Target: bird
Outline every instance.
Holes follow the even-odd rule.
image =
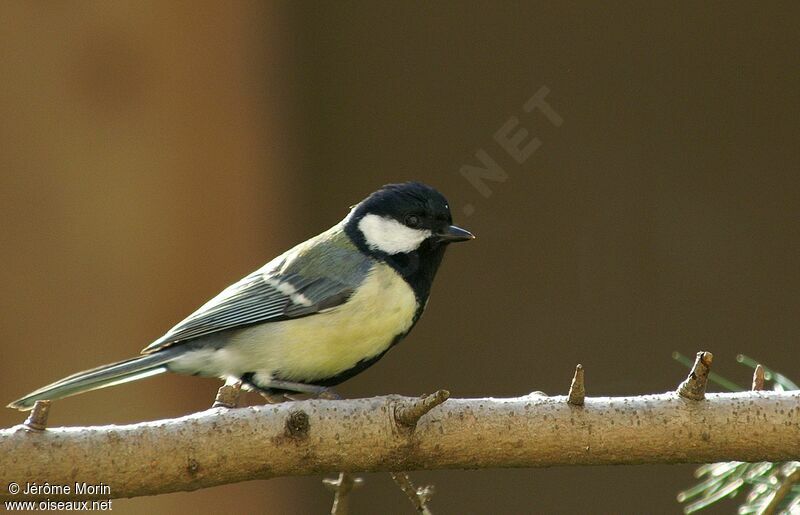
[[[270,396],[298,394],[319,395],[373,365],[412,330],[426,307],[434,278],[449,244],[475,239],[474,234],[453,224],[448,200],[436,189],[418,181],[385,185],[352,207],[339,223],[283,253],[225,289],[142,350],[139,356],[74,374],[35,391],[11,403],[7,407],[24,411],[32,408],[37,400],[53,400],[169,372],[242,381],[242,387]]]

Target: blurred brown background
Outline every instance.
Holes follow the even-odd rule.
[[[383,183],[411,179],[430,183],[449,195],[456,221],[478,234],[478,241],[449,251],[425,316],[413,334],[379,364],[340,388],[344,395],[417,394],[445,386],[458,396],[511,396],[536,390],[565,394],[575,363],[585,364],[590,394],[632,394],[672,390],[687,372],[669,354],[713,350],[716,370],[745,385],[750,372],[733,360],[741,351],[798,378],[800,216],[800,82],[797,3],[685,3],[642,9],[638,3],[584,4],[451,3],[447,4],[207,3],[15,2],[0,7],[0,283],[0,400],[6,401],[75,371],[131,356],[222,288],[280,252],[337,222],[352,204]],[[436,513],[677,513],[676,491],[693,483],[691,465],[417,473],[415,479],[436,483]],[[162,377],[56,402],[50,420],[55,425],[122,423],[183,415],[209,406],[218,383],[206,378]],[[325,513],[332,500],[316,477],[251,482],[194,492],[113,502],[115,513]],[[412,513],[410,505],[386,474],[376,474],[353,498],[354,513]],[[526,162],[517,165],[493,140],[493,134],[512,116],[543,144]],[[508,173],[506,182],[488,182],[492,194],[486,199],[458,173],[462,165],[477,164],[476,150],[485,149]],[[539,112],[525,113],[521,105],[543,86],[564,123],[557,129]],[[24,416],[3,409],[0,427],[19,423]]]

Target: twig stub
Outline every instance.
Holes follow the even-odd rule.
[[[212,406],[214,408],[218,407],[233,408],[237,407],[242,385],[242,382],[237,380],[228,380],[224,385],[219,388],[214,402]]]
[[[704,400],[705,394],[710,369],[713,359],[713,355],[709,352],[702,351],[697,353],[696,359],[687,379],[680,384],[677,391],[680,396],[692,400]]]
[[[751,390],[754,391],[760,391],[765,390],[765,375],[763,366],[760,364],[758,364],[754,371]]]
[[[576,367],[575,373],[570,386],[567,403],[571,405],[578,406],[583,406],[585,401],[584,371],[582,365],[578,364]]]
[[[435,407],[445,402],[450,397],[450,392],[446,390],[439,390],[433,394],[421,397],[409,403],[404,404],[399,403],[395,406],[394,411],[395,420],[398,424],[407,428],[414,428],[421,418]]]
[[[50,400],[37,400],[30,414],[23,424],[27,429],[35,431],[41,431],[46,430],[51,402]]]

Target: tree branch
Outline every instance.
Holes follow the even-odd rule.
[[[761,515],[774,515],[785,498],[788,496],[795,484],[800,483],[800,468],[796,468],[783,480],[780,487],[776,491],[767,505],[761,510]]]
[[[324,479],[322,483],[334,493],[334,499],[331,511],[331,515],[346,515],[349,510],[349,493],[353,490],[360,487],[363,483],[363,479],[355,477],[345,472],[341,472],[337,479]]]
[[[407,473],[403,472],[391,473],[391,477],[399,487],[406,495],[409,499],[417,512],[423,515],[432,515],[428,506],[428,502],[433,494],[434,489],[432,485],[428,485],[423,487],[416,487],[411,480]]]
[[[689,400],[672,393],[634,397],[587,397],[581,410],[567,403],[567,397],[526,396],[508,399],[451,399],[423,414],[412,430],[398,422],[396,413],[415,413],[421,399],[395,396],[348,400],[311,400],[236,409],[216,408],[181,418],[119,426],[55,428],[32,432],[21,425],[0,431],[0,484],[33,482],[54,484],[101,483],[109,486],[111,495],[99,494],[96,498],[129,497],[195,489],[253,479],[343,472],[436,469],[656,463],[696,463],[726,461],[787,461],[800,459],[800,392],[772,392],[707,393],[704,400]],[[73,499],[86,496],[41,494],[30,498]],[[0,499],[10,499],[8,491],[1,490]]]

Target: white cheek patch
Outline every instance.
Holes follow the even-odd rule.
[[[359,221],[358,228],[363,233],[367,245],[371,248],[391,255],[399,253],[405,253],[415,251],[423,241],[431,236],[431,230],[415,229],[408,227],[393,219],[383,217],[373,214],[368,214]]]

